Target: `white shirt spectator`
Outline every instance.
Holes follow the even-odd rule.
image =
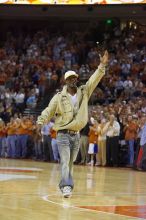
[[[25,94],[23,93],[17,93],[15,97],[15,100],[17,104],[25,103],[24,102]]]
[[[49,122],[49,123],[43,126],[41,130],[41,134],[44,135],[50,135],[50,131],[54,124],[53,122]]]
[[[107,122],[108,129],[107,134],[108,138],[109,137],[119,136],[120,132],[120,126],[118,122],[116,121],[114,121],[112,126],[111,127],[110,122]]]

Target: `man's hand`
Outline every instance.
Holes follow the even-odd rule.
[[[104,65],[107,65],[108,64],[109,56],[107,49],[106,51],[105,51],[103,56],[100,55],[100,63]]]

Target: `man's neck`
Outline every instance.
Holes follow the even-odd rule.
[[[72,88],[68,87],[67,90],[67,92],[71,95],[75,95],[77,92],[77,88]]]

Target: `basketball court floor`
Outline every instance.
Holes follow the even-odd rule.
[[[74,174],[75,186],[73,196],[67,200],[63,198],[58,188],[59,176],[59,164],[40,162],[25,160],[20,160],[0,159],[0,220],[66,220],[135,220],[146,219],[146,173],[132,170],[128,168],[109,168],[82,166],[74,165]]]

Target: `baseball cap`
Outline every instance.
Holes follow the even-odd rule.
[[[75,71],[73,71],[70,70],[66,72],[64,76],[65,80],[69,77],[72,76],[78,77],[78,73],[77,75]]]

